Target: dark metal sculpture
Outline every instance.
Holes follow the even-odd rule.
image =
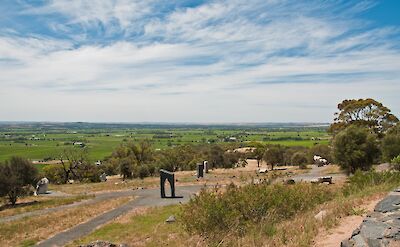
[[[160,172],[160,182],[161,194],[161,198],[167,198],[165,194],[165,180],[168,180],[169,183],[171,188],[171,198],[175,198],[175,184],[174,173],[170,172],[166,170],[161,169]]]
[[[197,166],[197,178],[204,177],[204,173],[203,175],[204,169],[204,164],[202,163],[198,163]]]

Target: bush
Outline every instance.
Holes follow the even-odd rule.
[[[385,161],[389,161],[400,154],[400,125],[398,124],[390,129],[389,129],[382,141],[382,145],[381,145],[383,160]]]
[[[295,153],[294,153],[291,159],[291,163],[292,165],[296,165],[300,167],[301,169],[305,169],[306,168],[307,160],[306,154],[302,152],[297,152]]]
[[[394,170],[399,171],[400,171],[400,155],[398,155],[398,156],[394,158],[391,160],[391,164]]]
[[[38,178],[38,170],[33,166],[31,162],[23,158],[19,157],[13,157],[3,165],[0,164],[0,196],[7,196],[11,204],[15,205],[17,198],[21,196],[26,194],[30,186],[34,186]]]
[[[241,236],[247,231],[252,224],[267,221],[270,225],[291,217],[297,213],[303,211],[313,208],[317,205],[333,198],[334,192],[323,186],[307,184],[296,184],[292,186],[259,184],[260,185],[248,185],[240,188],[230,185],[225,193],[201,191],[199,195],[191,199],[188,204],[182,206],[181,218],[185,229],[191,233],[200,234],[215,243],[220,242],[225,235],[230,234]]]
[[[366,129],[355,126],[350,126],[336,135],[333,144],[334,157],[340,166],[349,173],[354,173],[357,169],[366,170],[370,169],[375,158],[379,155],[379,151],[376,136],[372,134]]]
[[[60,184],[64,183],[65,179],[64,172],[62,166],[60,165],[54,164],[56,165],[47,165],[43,168],[43,172],[45,177],[48,178],[51,183]]]
[[[349,178],[349,182],[343,189],[343,194],[346,196],[357,193],[364,192],[369,189],[372,189],[377,186],[384,186],[388,188],[386,189],[391,189],[396,187],[400,185],[400,172],[392,172],[388,171],[384,172],[377,172],[375,171],[363,172],[359,170],[354,173],[354,175]]]

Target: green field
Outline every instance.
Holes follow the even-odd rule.
[[[232,143],[238,146],[246,146],[253,142],[280,144],[288,146],[305,146],[309,147],[318,143],[328,143],[330,138],[325,129],[320,127],[295,127],[291,128],[245,127],[241,127],[235,126],[230,128],[226,126],[222,127],[196,126],[175,126],[164,126],[152,127],[143,126],[132,128],[125,126],[107,128],[107,125],[95,126],[82,126],[67,127],[57,127],[15,125],[11,126],[0,126],[0,161],[4,161],[15,155],[21,156],[33,160],[56,159],[61,152],[66,148],[72,147],[74,142],[83,142],[88,150],[90,159],[94,161],[101,160],[110,155],[115,148],[124,142],[130,141],[135,142],[143,139],[147,139],[151,141],[155,149],[163,149],[173,146],[188,144],[217,143]]]

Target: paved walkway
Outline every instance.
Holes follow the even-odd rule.
[[[82,237],[88,234],[100,226],[128,212],[133,209],[144,206],[163,206],[187,202],[192,195],[200,191],[205,186],[201,185],[193,185],[191,186],[181,186],[176,188],[176,195],[182,198],[168,198],[164,199],[160,198],[160,192],[159,188],[153,189],[147,189],[131,191],[126,191],[127,195],[136,195],[135,199],[123,205],[98,216],[84,223],[78,225],[66,231],[59,233],[52,237],[37,244],[37,246],[44,247],[62,246],[74,240]]]
[[[333,180],[334,183],[336,179],[342,179],[346,177],[346,175],[341,173],[335,174],[324,174],[324,171],[329,168],[329,165],[327,166],[318,167],[317,165],[312,165],[311,168],[311,170],[306,173],[293,176],[292,179],[293,179],[297,182],[305,181],[309,182],[315,180],[316,180],[321,177],[327,176],[331,176]]]

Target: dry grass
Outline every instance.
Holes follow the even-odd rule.
[[[94,204],[90,207],[84,206],[80,206],[59,212],[51,213],[47,215],[26,218],[12,222],[0,223],[0,246],[29,246],[39,241],[46,239],[55,234],[70,228],[102,213],[123,204],[132,199],[132,197],[126,197],[105,201]]]
[[[1,206],[0,217],[10,216],[42,209],[55,207],[63,205],[71,204],[77,202],[87,199],[91,198],[94,196],[84,195],[77,195],[79,196],[63,197],[55,197],[35,196],[31,196],[22,198],[18,200],[17,204],[13,207],[7,204]]]
[[[338,165],[330,165],[326,166],[323,172],[324,175],[339,174],[340,174],[344,173]]]
[[[168,207],[144,209],[136,210],[98,229],[94,232],[84,238],[71,243],[69,246],[74,246],[91,242],[99,239],[116,243],[124,243],[130,246],[206,246],[199,236],[190,236],[181,228],[178,217],[177,222],[168,224],[164,221],[171,215],[177,215],[179,210],[179,206],[166,206]]]
[[[255,160],[248,160],[248,166],[234,169],[211,169],[209,174],[205,174],[205,178],[197,179],[195,171],[183,171],[175,172],[175,177],[177,180],[176,185],[178,186],[182,185],[205,184],[229,184],[232,182],[238,185],[241,184],[250,182],[254,178],[262,178],[283,177],[306,172],[306,170],[302,170],[292,166],[288,167],[286,171],[277,171],[269,172],[264,175],[257,175],[256,171],[258,168]],[[149,177],[142,179],[135,179],[123,181],[119,176],[110,176],[106,182],[98,183],[82,183],[58,185],[50,185],[50,190],[60,191],[69,194],[81,194],[131,189],[136,187],[151,188],[159,186],[159,177]],[[266,165],[262,163],[262,167],[266,167]]]

